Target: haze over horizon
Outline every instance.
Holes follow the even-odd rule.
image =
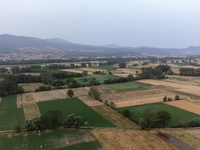
[[[141,47],[183,48],[193,46],[200,46],[200,21],[199,17],[200,11],[200,1],[196,0],[176,0],[172,1],[162,0],[163,1],[155,0],[139,0],[141,1],[121,0],[98,0],[94,1],[90,0],[79,1],[63,0],[52,1],[42,0],[43,1],[35,0],[20,0],[16,1],[12,0],[1,0],[0,5],[0,17],[1,21],[0,26],[0,34],[9,34],[14,35],[35,37],[44,39],[57,37],[75,43],[94,45],[99,45],[116,44],[122,46]]]

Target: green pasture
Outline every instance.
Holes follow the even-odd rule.
[[[0,136],[1,145],[0,143],[0,149],[5,150],[12,150],[16,149],[23,150],[32,150],[41,149],[40,146],[42,146],[42,149],[48,150],[46,149],[73,150],[91,150],[100,149],[101,147],[98,141],[94,140],[90,142],[84,142],[84,138],[80,138],[85,136],[94,137],[90,133],[86,131],[74,130],[57,130],[49,132],[33,133],[21,133],[17,135],[13,134],[9,135],[5,134]],[[68,141],[68,145],[66,144]]]
[[[115,127],[111,123],[84,103],[80,100],[77,98],[70,98],[72,99],[55,100],[51,101],[41,102],[37,103],[40,111],[41,113],[41,115],[48,111],[49,110],[57,110],[61,111],[63,116],[62,117],[63,121],[65,119],[67,115],[74,113],[75,115],[80,116],[83,118],[81,124],[81,126],[85,126],[84,122],[85,123],[87,120],[91,127]]]
[[[117,90],[128,90],[131,89],[129,90],[133,89],[137,89],[151,86],[152,85],[136,82],[126,82],[122,83],[118,83],[110,84],[105,84],[104,86]]]
[[[200,115],[195,114],[179,108],[168,105],[164,103],[151,103],[153,104],[148,104],[135,106],[120,108],[117,109],[117,111],[121,112],[122,110],[127,109],[131,112],[131,119],[135,120],[134,121],[134,122],[139,123],[139,120],[144,110],[150,107],[157,111],[161,111],[162,110],[166,111],[170,113],[172,117],[171,121],[168,123],[166,127],[175,127],[179,126],[179,121],[186,121],[186,122],[190,120],[190,119],[194,119],[196,117],[200,118]],[[153,126],[156,127],[160,127],[157,125]]]
[[[17,108],[16,103],[16,95],[10,95],[12,96],[7,96],[2,98],[0,104],[0,131],[11,130],[12,130],[15,125],[20,125],[22,127],[24,123],[25,120],[24,115],[23,108]]]

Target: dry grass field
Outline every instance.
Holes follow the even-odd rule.
[[[23,107],[24,114],[25,118],[25,120],[30,120],[34,118],[42,116],[41,115],[38,107],[39,106],[35,103],[31,104],[24,104]]]
[[[175,150],[177,149],[156,136],[147,131],[141,130],[120,129],[119,129],[93,129],[91,132],[97,139],[105,150],[134,150],[132,149],[139,150]]]
[[[69,90],[65,89],[60,89],[62,90],[57,90],[47,91],[37,92],[35,93],[37,100],[37,102],[43,101],[54,100],[60,99],[64,99],[68,98],[67,94],[65,93]],[[73,95],[76,96],[78,95]]]
[[[151,103],[162,102],[163,100],[163,98],[166,94],[169,97],[173,98],[175,95],[173,93],[167,92],[167,89],[160,87],[160,89],[143,90],[139,91],[134,91],[122,93],[107,94],[103,94],[102,93],[101,98],[104,102],[105,100],[112,101],[117,105],[117,108],[124,107],[132,106],[137,105],[139,105]],[[183,96],[181,96],[179,97],[183,98]]]
[[[168,87],[171,87],[173,90],[181,92],[190,94],[200,96],[200,86],[190,85],[187,84],[187,85],[182,84],[178,83],[166,82],[168,81],[162,80],[153,80],[147,79],[149,80],[141,80],[137,81],[139,82],[147,84],[156,85],[156,86],[160,85]]]
[[[195,104],[184,100],[179,100],[175,101],[165,102],[167,104],[175,107],[180,108],[193,113],[198,114],[200,115],[200,105]]]
[[[24,92],[34,92],[36,88],[38,88],[40,86],[47,86],[45,84],[41,83],[22,83],[18,84],[18,85],[24,88]]]
[[[82,73],[83,71],[82,70],[70,69],[59,69],[62,71],[73,72],[78,73]],[[88,71],[88,74],[94,74],[92,72]]]
[[[79,96],[81,97],[77,97],[82,101],[87,105],[90,106],[97,106],[102,105],[104,104],[96,100],[89,96]]]
[[[19,108],[23,107],[24,114],[25,118],[25,120],[29,120],[37,117],[40,117],[41,115],[37,104],[36,101],[37,100],[35,96],[35,93],[27,93],[23,94],[18,94],[17,97],[17,108]]]
[[[187,133],[192,135],[199,139],[198,141],[199,143],[198,142],[199,146],[200,149],[200,128],[198,127],[196,128],[189,128],[183,129],[184,132],[188,132]]]

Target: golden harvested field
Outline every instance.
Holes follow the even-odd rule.
[[[29,120],[37,117],[40,117],[41,115],[37,104],[36,101],[37,100],[35,96],[35,93],[27,93],[23,94],[18,94],[17,97],[17,108],[19,108],[23,107],[24,114],[25,118],[25,120]]]
[[[16,101],[17,105],[17,108],[21,108],[21,106],[23,106],[25,104],[31,104],[36,103],[37,98],[35,97],[35,93],[27,93],[23,94],[18,94],[17,97],[17,103]]]
[[[108,71],[104,69],[103,69],[89,68],[79,68],[77,69],[83,71],[84,70],[89,72],[102,71]]]
[[[200,128],[199,127],[197,128],[189,128],[183,129],[183,131],[188,133],[194,136],[199,139],[198,142],[199,140],[199,147],[200,149]]]
[[[200,105],[195,104],[184,100],[179,100],[175,101],[165,102],[167,104],[175,107],[180,108],[193,113],[198,114],[200,115]]]
[[[105,105],[101,102],[96,100],[89,96],[79,96],[81,97],[77,97],[82,101],[87,105],[90,106],[94,106]]]
[[[147,79],[149,80],[139,80],[138,82],[144,83],[147,84],[158,85],[156,86],[160,85],[168,87],[171,87],[173,90],[181,92],[195,95],[200,96],[200,86],[190,85],[187,84],[183,85],[185,84],[176,83],[168,82],[164,80],[153,80]]]
[[[78,73],[82,73],[84,71],[80,70],[70,69],[60,69],[61,71],[65,71]],[[93,74],[93,73],[88,71],[88,74]]]
[[[121,71],[128,74],[136,74],[136,71],[138,71],[138,73],[142,73],[142,71],[140,70],[130,69],[124,68],[120,68],[122,69],[118,69],[116,70]]]
[[[55,100],[60,99],[64,99],[68,98],[67,94],[65,93],[69,90],[65,89],[60,89],[62,90],[57,90],[47,91],[37,92],[35,93],[37,100],[37,102],[42,101]],[[76,97],[77,96],[75,93],[73,97]]]
[[[151,103],[162,102],[163,100],[163,98],[166,94],[169,97],[174,98],[175,95],[171,93],[166,91],[166,90],[161,88],[161,89],[146,90],[140,91],[134,91],[122,93],[108,94],[103,94],[102,93],[101,98],[103,101],[108,100],[109,102],[112,101],[117,105],[117,108],[124,107],[132,106],[137,105],[139,105]],[[179,96],[182,98],[183,98],[183,96]]]
[[[17,84],[20,86],[24,88],[25,92],[34,92],[36,88],[38,88],[40,86],[47,86],[45,84],[41,83],[20,83],[22,84]]]
[[[173,150],[177,149],[156,136],[147,131],[141,130],[120,129],[119,129],[93,129],[91,132],[97,139],[105,150],[150,150]]]

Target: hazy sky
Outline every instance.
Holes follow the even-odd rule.
[[[192,46],[200,46],[200,0],[0,0],[0,34],[8,33],[7,34],[30,36],[44,39],[45,38],[51,38],[58,37],[76,43],[97,45],[114,44],[137,47],[141,46],[164,47],[168,48],[173,47],[175,48]]]

